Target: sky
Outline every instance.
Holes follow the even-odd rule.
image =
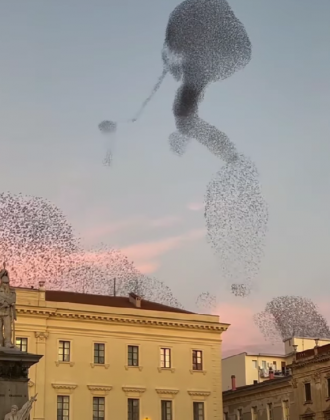
[[[330,251],[330,164],[330,120],[328,116],[330,105],[329,0],[281,0],[269,2],[262,0],[229,0],[231,7],[246,28],[253,46],[252,60],[246,68],[225,81],[210,86],[200,107],[201,116],[226,133],[241,152],[251,157],[259,169],[264,195],[269,207],[270,217],[266,248],[256,289],[248,299],[232,297],[220,273],[220,264],[206,240],[203,202],[207,184],[222,164],[193,140],[181,159],[169,151],[168,136],[176,129],[171,109],[178,84],[168,77],[140,120],[133,124],[119,124],[116,137],[114,162],[111,168],[103,167],[104,142],[97,126],[104,119],[123,121],[133,116],[155,83],[162,70],[161,52],[168,16],[179,0],[120,0],[48,2],[17,0],[13,2],[0,1],[0,49],[1,59],[0,190],[45,197],[61,208],[87,247],[102,242],[121,249],[143,271],[165,282],[188,309],[196,310],[195,301],[200,292],[208,291],[217,296],[217,312],[222,321],[232,324],[222,341],[226,350],[266,344],[251,320],[254,312],[261,310],[272,297],[289,294],[311,297],[325,309],[325,297],[329,293]]]

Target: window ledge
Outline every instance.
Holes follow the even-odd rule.
[[[313,401],[311,400],[307,401],[306,402],[305,400],[304,405],[309,405],[313,404]]]
[[[125,369],[127,370],[132,369],[139,369],[137,370],[142,371],[143,367],[141,366],[131,366],[125,365]]]
[[[164,371],[171,371],[169,372],[173,373],[175,372],[175,368],[165,368],[159,367],[157,368],[159,373],[160,373]]]
[[[106,369],[108,369],[110,365],[108,364],[100,364],[90,363],[90,364],[92,368],[97,367],[102,367]]]
[[[58,367],[60,365],[70,365],[68,366],[73,367],[75,363],[73,362],[56,361],[55,361],[56,366]]]
[[[190,372],[192,374],[193,374],[197,373],[206,375],[207,371],[205,370],[195,370],[191,369]]]

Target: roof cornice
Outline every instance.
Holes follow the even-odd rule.
[[[194,330],[201,330],[220,333],[226,331],[229,325],[228,324],[196,323],[192,321],[180,320],[176,321],[163,319],[159,318],[160,319],[143,318],[141,317],[137,318],[124,316],[118,316],[102,314],[98,314],[89,312],[79,312],[77,311],[71,312],[59,309],[45,308],[26,306],[21,305],[16,308],[19,315],[36,316],[51,318],[73,319],[87,321],[115,324],[127,324],[141,326],[155,326],[163,328],[176,328]]]

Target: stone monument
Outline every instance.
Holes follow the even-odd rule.
[[[28,369],[39,361],[42,356],[27,353],[21,351],[15,345],[16,298],[16,292],[14,288],[10,287],[9,274],[4,263],[0,272],[0,420],[28,420],[33,403],[36,399],[36,395],[29,400],[28,393]]]

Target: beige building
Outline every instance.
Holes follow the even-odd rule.
[[[295,413],[295,407],[293,403],[294,399],[291,376],[279,378],[265,381],[265,382],[245,386],[223,392],[223,398],[224,420],[297,420]]]
[[[284,351],[283,355],[262,353],[256,354],[245,352],[224,358],[222,361],[222,375],[223,391],[227,390],[231,388],[231,376],[235,374],[236,380],[236,386],[238,387],[252,384],[256,382],[260,382],[269,379],[269,369],[273,369],[275,377],[282,377],[286,370],[287,366],[291,364],[293,359],[293,353],[311,349],[313,349],[315,345],[315,339],[298,337],[293,337],[284,341]],[[329,344],[330,340],[320,339],[318,344],[321,345]]]
[[[297,419],[326,420],[330,420],[330,344],[319,346],[319,340],[315,340],[317,345],[312,349],[306,350],[295,354],[293,362],[291,366],[297,413]]]
[[[200,315],[143,300],[133,294],[128,297],[117,297],[86,295],[57,291],[45,291],[42,286],[39,290],[29,289],[17,289],[18,321],[16,325],[16,341],[22,350],[43,355],[41,362],[30,370],[30,394],[39,393],[31,415],[31,420],[110,420],[114,418],[122,420],[178,420],[182,419],[201,420],[223,420],[221,372],[221,335],[230,325],[221,323],[217,315]]]
[[[261,353],[259,354],[255,354],[244,352],[239,354],[227,357],[222,360],[222,382],[224,391],[231,389],[231,377],[233,374],[236,378],[236,386],[239,387],[256,383],[269,379],[269,371],[270,367],[274,371],[274,375],[277,377],[283,376],[282,371],[286,366],[286,359],[284,355],[266,354]]]

